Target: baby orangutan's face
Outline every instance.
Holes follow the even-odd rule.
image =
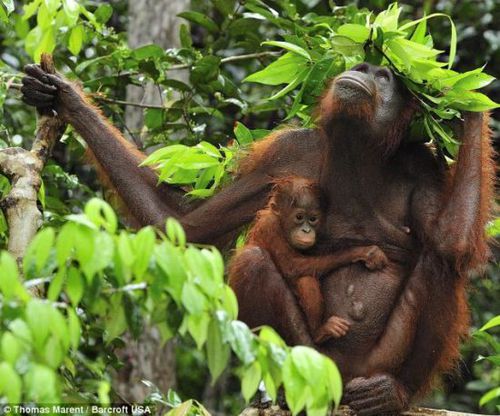
[[[315,245],[317,237],[317,233],[321,220],[321,211],[319,201],[311,194],[305,193],[297,198],[291,207],[285,207],[280,216],[283,229],[291,246],[298,250],[307,250]]]

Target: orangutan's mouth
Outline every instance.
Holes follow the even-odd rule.
[[[358,90],[360,89],[364,92],[369,96],[373,96],[373,92],[368,87],[365,83],[354,77],[352,77],[348,75],[344,75],[340,77],[334,82],[337,84],[343,84],[348,87],[351,88],[355,87],[354,88]]]

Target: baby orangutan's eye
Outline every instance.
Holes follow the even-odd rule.
[[[300,213],[298,213],[297,215],[296,213],[295,219],[298,221],[303,221],[304,219],[304,215]]]

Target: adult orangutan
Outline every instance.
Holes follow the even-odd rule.
[[[257,143],[243,164],[235,182],[206,202],[193,208],[183,201],[182,192],[166,185],[157,186],[157,177],[151,169],[137,166],[143,158],[83,96],[75,86],[59,77],[46,74],[37,66],[27,66],[23,85],[24,101],[39,108],[54,108],[86,141],[100,165],[135,219],[141,224],[159,224],[168,216],[179,218],[192,242],[220,244],[243,225],[251,221],[258,210],[264,207],[272,180],[285,176],[299,176],[318,181],[327,199],[326,221],[317,254],[355,246],[377,245],[389,259],[384,270],[373,271],[359,264],[350,264],[332,271],[321,280],[326,316],[335,315],[351,321],[348,334],[321,346],[321,351],[336,360],[346,383],[344,400],[362,416],[398,411],[407,407],[411,399],[427,391],[435,375],[450,369],[457,358],[460,338],[466,333],[468,321],[465,287],[468,272],[486,261],[488,252],[483,229],[488,216],[492,190],[492,165],[487,116],[479,113],[465,113],[458,158],[453,168],[447,170],[426,144],[408,142],[408,124],[418,108],[389,69],[363,63],[336,77],[324,93],[319,109],[320,117],[317,128],[280,131]],[[244,321],[271,325],[291,344],[314,345],[303,315],[292,293],[266,252],[255,249],[248,257],[248,268],[235,288]]]

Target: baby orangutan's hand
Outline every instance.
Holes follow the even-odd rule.
[[[332,338],[339,338],[346,335],[348,331],[350,326],[350,322],[340,317],[333,315],[320,327],[316,334],[314,341],[318,344],[322,343]]]
[[[379,247],[374,245],[369,247],[367,252],[362,260],[367,268],[370,270],[380,270],[384,268],[388,264],[388,260],[385,254]]]

